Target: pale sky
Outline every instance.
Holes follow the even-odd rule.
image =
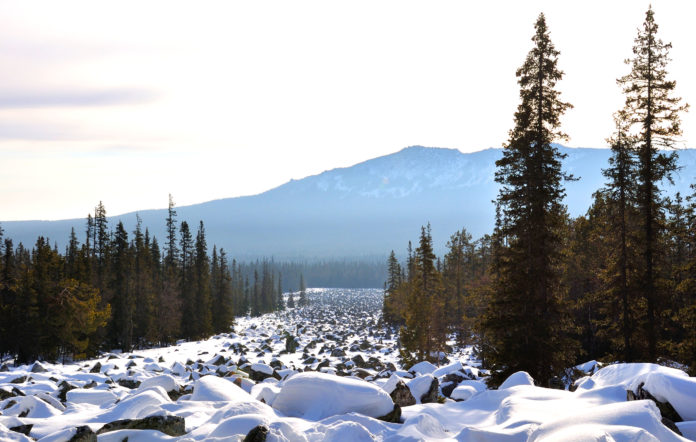
[[[649,1],[379,1],[117,1],[0,1],[0,220],[82,218],[101,200],[110,215],[165,206],[170,192],[178,206],[262,192],[290,180],[353,164],[415,145],[456,148],[466,153],[504,144],[519,99],[515,73],[531,47],[534,20],[543,10],[566,77],[558,84],[564,99],[576,106],[563,118],[563,130],[570,135],[569,147],[604,147],[613,129],[612,115],[624,102],[615,80],[629,71],[623,60],[628,57]],[[677,94],[696,107],[696,0],[652,0],[661,38],[672,43],[670,72],[677,85]],[[683,116],[683,147],[696,147],[696,109]]]

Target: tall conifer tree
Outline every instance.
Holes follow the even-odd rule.
[[[207,244],[204,225],[202,221],[200,221],[195,243],[195,251],[193,267],[195,282],[194,288],[195,308],[195,336],[201,338],[209,335],[213,330],[212,323],[211,300],[210,275],[210,261],[207,252]]]
[[[605,243],[609,249],[605,269],[601,274],[605,286],[600,295],[602,302],[605,306],[605,323],[603,327],[610,339],[615,339],[620,335],[623,360],[628,362],[635,358],[634,345],[634,328],[636,302],[632,294],[636,291],[634,278],[635,270],[635,218],[636,190],[635,186],[637,162],[635,156],[635,138],[629,134],[629,125],[626,112],[622,111],[615,115],[616,130],[614,136],[607,140],[611,147],[612,154],[609,160],[609,167],[602,172],[608,181],[605,189],[607,210],[606,216],[599,221],[608,221]],[[615,314],[610,311],[613,305],[617,305],[618,300],[621,309]]]
[[[637,200],[641,216],[641,239],[643,262],[641,283],[642,295],[646,302],[646,315],[645,330],[648,346],[646,357],[652,360],[656,359],[659,328],[658,323],[660,312],[657,278],[657,265],[659,260],[658,237],[660,228],[659,221],[664,211],[664,202],[658,185],[664,178],[671,179],[671,175],[676,169],[676,152],[667,153],[657,150],[661,148],[673,148],[675,137],[681,134],[679,113],[687,110],[688,106],[680,103],[681,99],[672,95],[677,83],[667,79],[667,65],[670,60],[669,55],[670,43],[665,44],[657,35],[658,27],[654,19],[654,12],[649,8],[642,28],[634,41],[633,58],[625,61],[631,68],[631,72],[617,81],[622,88],[626,98],[625,109],[629,123],[637,128],[638,174]]]
[[[560,93],[554,88],[564,74],[557,66],[558,53],[550,39],[544,15],[540,14],[535,25],[534,46],[517,72],[521,102],[515,114],[515,124],[501,159],[497,161],[496,181],[502,185],[497,201],[501,216],[498,229],[504,244],[498,251],[495,266],[497,277],[494,294],[485,319],[485,327],[491,346],[488,352],[490,360],[503,376],[518,370],[528,371],[538,382],[544,384],[572,362],[564,329],[567,325],[562,299],[562,289],[559,282],[560,232],[565,220],[565,209],[561,203],[565,193],[561,183],[565,177],[561,170],[562,155],[552,141],[566,137],[559,129],[561,116],[571,105],[560,100]]]

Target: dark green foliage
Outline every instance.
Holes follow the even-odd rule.
[[[124,349],[170,343],[179,338],[202,338],[214,332],[229,331],[235,314],[246,314],[249,303],[244,301],[244,285],[242,275],[236,261],[229,265],[224,251],[214,248],[212,262],[208,252],[204,226],[201,221],[194,244],[187,222],[181,224],[179,244],[170,243],[163,257],[156,238],[150,238],[149,231],[138,222],[130,240],[122,223],[118,222],[113,231],[108,230],[105,207],[100,202],[94,215],[88,215],[86,242],[81,246],[73,230],[63,256],[41,236],[32,250],[26,250],[21,244],[15,247],[10,239],[4,239],[0,262],[0,357],[8,355],[20,363],[36,359],[63,360],[90,356],[102,349]],[[280,282],[276,283],[271,272],[267,269],[265,285],[270,306],[264,311],[274,311],[278,305]],[[170,199],[169,232],[175,232],[173,204]]]
[[[399,263],[393,250],[392,250],[388,259],[388,278],[385,284],[383,311],[383,319],[388,323],[394,325],[403,325],[403,321],[404,315],[402,311],[402,305],[399,301],[397,291],[402,283],[402,271]]]
[[[309,302],[308,301],[306,293],[306,287],[303,274],[300,275],[299,297],[298,306],[301,307],[307,306]]]
[[[214,331],[219,333],[228,331],[232,325],[234,314],[233,298],[234,294],[233,287],[233,280],[224,250],[220,249],[219,257],[214,246],[213,253],[211,271],[212,313],[212,323]]]
[[[626,61],[631,67],[631,72],[617,81],[621,85],[626,98],[625,113],[629,128],[636,127],[635,141],[638,159],[636,196],[639,213],[640,252],[643,258],[640,273],[640,293],[646,304],[646,318],[644,322],[644,331],[648,344],[646,356],[651,359],[657,358],[661,311],[664,307],[660,302],[665,296],[660,283],[660,262],[664,256],[658,245],[665,204],[658,184],[664,179],[671,180],[671,175],[676,169],[676,152],[666,153],[657,148],[672,148],[675,137],[681,134],[679,113],[687,109],[687,105],[680,104],[681,99],[672,95],[677,82],[668,80],[666,68],[669,61],[669,51],[671,44],[665,44],[657,36],[658,27],[654,20],[654,12],[649,7],[643,26],[635,40],[632,59]]]
[[[414,273],[410,281],[406,285],[406,297],[405,326],[401,328],[402,356],[405,361],[414,360],[430,360],[438,362],[440,352],[445,350],[447,326],[444,315],[444,293],[442,286],[441,274],[437,270],[435,265],[436,257],[433,251],[432,237],[429,224],[427,228],[422,226],[419,246],[416,250],[414,258]]]
[[[195,248],[195,253],[193,257],[193,285],[195,305],[193,321],[194,327],[193,336],[200,339],[211,334],[213,330],[211,307],[210,262],[207,252],[207,246],[203,222],[201,221],[199,225],[199,229],[196,237]]]
[[[112,305],[113,317],[111,323],[111,344],[116,348],[120,348],[129,352],[133,344],[133,328],[135,308],[134,286],[132,277],[134,270],[133,254],[128,241],[128,236],[123,225],[120,221],[117,226],[112,247],[113,251],[111,259],[111,277],[108,287],[106,300]]]
[[[193,260],[193,241],[187,221],[183,221],[180,226],[180,242],[179,244],[181,256],[179,279],[179,293],[182,307],[181,324],[180,330],[182,335],[186,337],[191,338],[196,335],[195,310]]]
[[[517,73],[521,102],[515,114],[515,124],[502,157],[497,163],[496,181],[502,185],[497,201],[501,216],[497,232],[502,245],[495,255],[495,286],[484,322],[484,327],[488,340],[487,356],[503,377],[520,370],[528,371],[537,381],[544,385],[554,376],[573,362],[574,349],[567,333],[569,321],[564,302],[564,290],[560,283],[562,231],[566,222],[565,208],[561,203],[564,193],[561,182],[565,177],[561,170],[562,156],[551,142],[565,136],[559,130],[561,116],[570,105],[560,100],[555,84],[564,74],[557,67],[558,52],[550,40],[544,17],[542,13],[535,24],[534,47]]]

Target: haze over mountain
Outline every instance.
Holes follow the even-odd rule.
[[[495,162],[501,155],[502,149],[488,149],[473,153],[465,153],[452,149],[413,146],[392,154],[362,162],[351,167],[334,169],[299,180],[294,180],[258,195],[216,200],[189,206],[176,207],[179,222],[186,220],[195,232],[200,220],[204,220],[209,247],[214,244],[225,249],[229,255],[241,259],[273,256],[278,259],[383,257],[392,249],[403,255],[408,241],[417,239],[421,226],[430,221],[437,252],[442,252],[448,237],[455,231],[465,227],[475,238],[492,231],[494,220],[494,200],[499,189],[494,179]],[[582,179],[566,183],[567,196],[565,201],[572,216],[583,215],[591,203],[592,193],[604,184],[601,168],[606,167],[610,153],[608,149],[568,148],[560,146],[561,151],[569,155],[564,161],[564,170]],[[73,226],[82,242],[86,224],[84,218],[55,221],[2,221],[6,236],[29,247],[34,243],[38,235],[47,236],[63,250]],[[684,196],[690,194],[689,186],[696,176],[696,150],[688,149],[679,151],[681,170],[675,177],[675,186],[667,186],[669,195],[679,190]],[[164,245],[166,209],[138,211],[145,227]],[[130,233],[136,222],[136,212],[109,217],[110,228],[121,219]]]

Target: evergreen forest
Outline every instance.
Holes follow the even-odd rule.
[[[62,253],[44,237],[39,237],[31,249],[2,236],[0,269],[0,357],[14,358],[16,362],[43,360],[73,360],[92,356],[103,350],[118,349],[129,351],[133,349],[174,343],[178,339],[198,339],[230,330],[235,315],[259,315],[285,308],[281,278],[268,261],[243,266],[229,259],[225,251],[207,245],[204,222],[192,227],[185,222],[177,223],[173,200],[170,195],[166,236],[163,245],[138,223],[135,230],[129,234],[120,222],[114,227],[109,227],[104,206],[101,201],[88,217],[82,243],[73,228],[66,250]],[[299,297],[305,300],[304,289]]]
[[[565,74],[557,67],[559,52],[553,45],[544,15],[539,15],[532,40],[533,47],[517,72],[520,100],[502,157],[496,164],[496,180],[501,187],[496,201],[496,224],[492,234],[474,241],[464,228],[451,236],[444,257],[434,255],[430,226],[423,227],[415,249],[408,243],[406,262],[399,262],[393,250],[389,258],[383,315],[386,322],[399,327],[404,361],[425,360],[438,361],[447,348],[448,337],[454,336],[460,345],[474,345],[483,364],[491,369],[498,381],[517,371],[526,370],[541,385],[548,386],[558,382],[565,369],[588,359],[611,361],[658,361],[690,367],[692,376],[696,367],[696,193],[666,198],[662,192],[676,171],[677,145],[681,134],[680,115],[689,108],[674,92],[676,85],[668,76],[670,44],[660,40],[653,10],[649,8],[634,40],[631,59],[626,60],[628,74],[616,80],[626,104],[614,114],[615,132],[606,136],[613,155],[602,169],[607,183],[593,194],[593,203],[584,216],[570,218],[563,203],[565,181],[579,179],[563,172],[563,156],[552,142],[567,138],[561,129],[561,116],[573,105],[563,101],[556,86]]]

